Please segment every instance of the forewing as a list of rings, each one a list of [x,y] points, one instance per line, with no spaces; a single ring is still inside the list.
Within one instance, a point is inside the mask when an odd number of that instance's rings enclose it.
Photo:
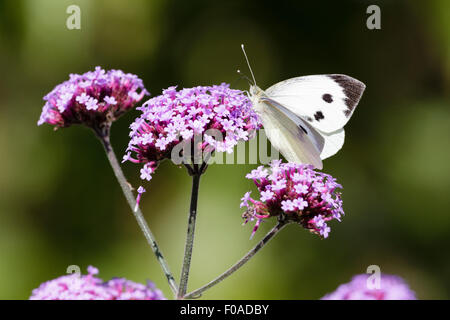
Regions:
[[[278,83],[268,88],[265,92],[269,98],[277,102],[305,120],[315,128],[326,133],[331,133],[339,130],[347,123],[360,99],[366,86],[360,81],[348,76],[339,74],[331,74],[329,75],[315,75],[292,78]]]

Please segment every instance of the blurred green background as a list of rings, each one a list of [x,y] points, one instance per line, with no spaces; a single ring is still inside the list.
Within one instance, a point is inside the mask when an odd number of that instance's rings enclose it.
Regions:
[[[227,82],[240,89],[248,89],[248,84],[235,73],[238,68],[248,73],[240,47],[244,42],[259,85],[263,88],[292,76],[327,73],[346,73],[366,83],[367,89],[352,119],[346,127],[346,142],[342,150],[324,163],[324,170],[334,175],[343,186],[345,216],[342,223],[332,222],[330,238],[323,240],[294,225],[288,227],[246,266],[226,281],[206,292],[204,299],[317,299],[373,264],[379,265],[382,272],[403,276],[421,299],[442,299],[450,297],[450,181],[448,140],[450,132],[450,1],[257,1],[131,1],[1,0],[0,8],[0,299],[26,299],[40,283],[64,274],[68,265],[80,265],[84,274],[88,265],[98,266],[102,279],[118,276],[141,282],[150,279],[170,297],[170,292],[157,263],[131,215],[99,143],[86,128],[74,127],[54,132],[50,126],[36,127],[43,103],[42,97],[71,73],[84,73],[98,65],[134,73],[143,79],[147,89],[155,96],[171,84],[186,87]],[[241,227],[240,197],[248,190],[255,190],[251,182],[243,177],[256,165],[212,165],[201,180],[198,224],[189,289],[195,289],[225,270],[257,242],[258,236],[249,241],[252,226]],[[190,180],[185,170],[164,161],[146,188],[142,208],[177,278],[180,273],[190,193]],[[133,110],[113,126],[112,142],[120,158],[126,148],[129,124],[139,113]],[[75,3],[81,7],[81,30],[67,30],[66,7]],[[381,6],[381,30],[368,30],[366,9],[371,3]],[[123,167],[132,184],[139,186],[139,166],[127,162]],[[270,221],[262,227],[266,230],[272,226]]]

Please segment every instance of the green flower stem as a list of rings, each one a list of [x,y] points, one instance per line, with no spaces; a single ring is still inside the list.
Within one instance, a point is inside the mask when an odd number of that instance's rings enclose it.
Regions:
[[[279,221],[274,227],[273,229],[269,231],[261,241],[243,257],[235,264],[226,271],[216,278],[210,282],[200,288],[185,295],[183,299],[195,299],[200,297],[203,292],[219,283],[231,275],[246,263],[276,235],[281,229],[289,223],[285,221]]]
[[[140,209],[136,204],[135,198],[132,193],[130,184],[127,182],[110,142],[109,126],[104,128],[94,131],[103,144],[108,159],[125,197],[135,217],[137,222],[143,233],[147,241],[154,253],[168,281],[170,287],[174,295],[177,296],[178,292],[178,288],[174,278],[164,257]]]
[[[199,187],[200,179],[202,172],[197,164],[193,164],[193,168],[188,165],[185,165],[189,172],[192,177],[192,186],[191,197],[190,210],[188,220],[188,226],[186,238],[185,249],[179,289],[178,296],[179,299],[182,299],[186,293],[188,283],[190,268],[194,240],[195,230],[197,211],[197,207]]]

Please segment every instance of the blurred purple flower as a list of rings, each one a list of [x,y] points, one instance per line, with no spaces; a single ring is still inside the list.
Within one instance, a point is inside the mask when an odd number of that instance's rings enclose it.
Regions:
[[[414,292],[409,287],[403,279],[397,276],[391,275],[381,274],[379,290],[378,288],[371,289],[368,284],[368,280],[371,275],[367,274],[361,274],[353,277],[351,281],[348,283],[340,285],[335,291],[321,298],[323,300],[415,300],[417,299]]]
[[[315,171],[312,166],[308,165],[291,163],[281,163],[281,160],[275,160],[270,163],[270,168],[265,168],[261,166],[247,174],[246,178],[253,180],[261,194],[258,201],[250,197],[250,192],[246,193],[242,199],[241,207],[248,207],[243,216],[245,220],[244,224],[252,220],[257,220],[252,237],[261,221],[274,216],[296,222],[312,232],[317,234],[326,239],[330,230],[326,222],[333,219],[339,220],[344,213],[340,193],[335,190],[342,187],[333,177],[327,174]]]
[[[156,289],[150,281],[145,285],[137,283],[121,278],[115,278],[106,282],[94,276],[98,274],[98,269],[91,266],[88,269],[88,275],[84,275],[72,274],[59,277],[41,284],[39,288],[33,290],[30,300],[165,300],[165,298],[160,290]]]
[[[126,74],[120,70],[109,70],[107,72],[100,67],[96,67],[94,71],[87,72],[81,75],[75,74],[70,74],[70,79],[58,85],[48,94],[43,98],[46,102],[43,108],[38,124],[39,125],[46,123],[59,127],[67,127],[73,124],[84,124],[92,128],[96,128],[106,123],[114,121],[127,111],[135,106],[144,96],[149,94],[144,87],[141,79],[130,73]]]
[[[256,114],[252,109],[250,101],[241,91],[230,89],[228,84],[210,86],[200,86],[177,91],[175,86],[163,90],[163,94],[147,101],[143,106],[138,108],[142,113],[130,126],[130,141],[123,161],[128,161],[145,164],[141,171],[141,179],[150,180],[153,173],[160,161],[167,159],[173,159],[172,154],[180,143],[185,142],[189,143],[189,152],[191,152],[191,141],[200,136],[198,143],[193,147],[195,153],[200,151],[206,153],[214,151],[231,153],[239,140],[247,140],[253,137],[256,131],[261,125]],[[189,157],[184,153],[185,158],[190,161]],[[180,156],[178,151],[175,156]]]

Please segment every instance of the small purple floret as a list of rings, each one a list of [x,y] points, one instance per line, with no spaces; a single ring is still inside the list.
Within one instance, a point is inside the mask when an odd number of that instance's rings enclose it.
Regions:
[[[146,192],[147,191],[143,188],[145,187],[140,186],[137,191],[138,193],[138,195],[136,199],[136,205],[134,211],[136,212],[139,206],[142,195],[142,194]]]

